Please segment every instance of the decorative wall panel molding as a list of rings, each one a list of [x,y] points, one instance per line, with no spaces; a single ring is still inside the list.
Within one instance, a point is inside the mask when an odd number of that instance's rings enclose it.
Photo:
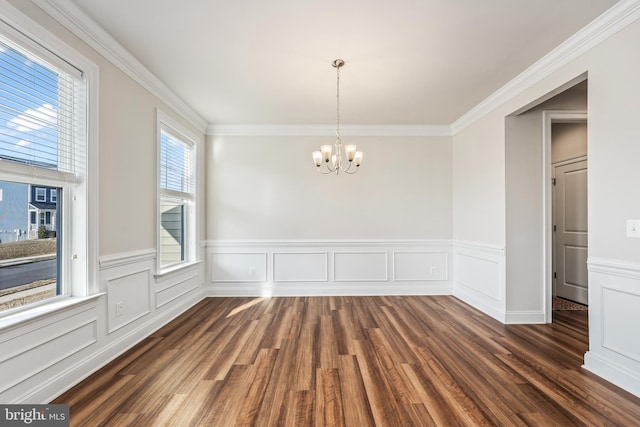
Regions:
[[[455,270],[455,275],[453,287],[453,294],[460,299],[502,322],[507,322],[505,294],[505,263],[504,248],[493,245],[484,245],[483,243],[455,241],[453,246]]]
[[[174,301],[179,298],[199,288],[201,284],[200,278],[201,276],[197,273],[189,275],[176,281],[172,281],[168,284],[163,283],[164,287],[156,288],[156,308],[159,308]]]
[[[212,252],[206,257],[210,262],[211,278],[211,282],[263,282],[267,280],[267,252],[232,252],[228,253]]]
[[[284,296],[307,295],[404,295],[451,294],[451,243],[447,240],[275,240],[271,241],[208,241],[205,245],[208,275],[211,279],[207,286],[209,296]],[[262,257],[266,257],[266,266],[262,267]]]
[[[112,275],[105,279],[107,286],[107,309],[108,330],[110,334],[118,329],[133,322],[149,313],[151,309],[150,296],[151,280],[152,274],[150,269],[146,268],[141,270]]]
[[[2,380],[0,384],[0,401],[7,403],[16,402],[14,397],[21,390],[29,390],[42,384],[43,380],[50,378],[56,365],[79,354],[96,343],[98,338],[98,321],[96,317],[96,300],[90,300],[87,304],[75,307],[68,311],[40,319],[27,325],[23,328],[18,328],[0,336],[0,372],[2,372]]]
[[[585,368],[640,397],[640,340],[630,340],[628,336],[633,336],[640,322],[640,263],[625,261],[590,257],[588,261],[589,273],[589,310],[592,318],[601,319],[601,322],[589,322],[589,350],[585,355]]]
[[[334,281],[339,282],[356,282],[379,281],[385,282],[388,281],[388,261],[387,252],[366,252],[362,251],[358,252],[353,251],[349,252],[339,251],[341,252],[333,252],[333,273]]]
[[[273,282],[324,282],[328,281],[328,252],[273,252]]]
[[[394,281],[447,281],[449,276],[448,271],[449,257],[447,252],[419,251],[393,251]]]

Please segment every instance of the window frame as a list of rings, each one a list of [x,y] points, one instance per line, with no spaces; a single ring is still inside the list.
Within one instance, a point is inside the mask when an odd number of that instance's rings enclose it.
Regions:
[[[58,254],[59,269],[58,274],[58,296],[0,312],[0,329],[35,318],[96,296],[100,292],[97,277],[98,220],[97,216],[98,164],[97,154],[98,134],[98,82],[99,70],[96,64],[4,0],[0,0],[0,37],[48,63],[55,69],[64,72],[72,67],[78,74],[73,77],[74,94],[74,114],[81,114],[78,118],[81,128],[76,129],[73,147],[85,150],[85,169],[73,177],[56,171],[30,170],[22,165],[3,161],[0,173],[0,180],[25,183],[34,186],[55,187],[62,189],[55,201],[64,212],[62,219],[56,226],[63,238]],[[71,146],[59,145],[58,150],[69,150]]]
[[[46,192],[47,194],[46,188],[39,187],[35,187],[34,194],[35,192],[35,202],[46,202]],[[39,197],[40,195],[41,192],[42,198]]]
[[[160,109],[156,109],[157,120],[156,137],[157,145],[156,178],[157,182],[156,225],[156,277],[193,265],[199,261],[199,253],[196,243],[199,225],[197,212],[199,204],[198,197],[198,148],[200,139]],[[188,196],[184,193],[162,188],[161,175],[161,137],[164,132],[183,143],[190,149],[189,160],[191,191]],[[181,261],[165,265],[161,264],[161,229],[162,225],[161,218],[161,206],[163,201],[179,204],[183,206],[183,239],[182,250],[185,258]]]
[[[54,189],[50,189],[50,202],[53,203],[57,203],[57,189],[53,188]]]

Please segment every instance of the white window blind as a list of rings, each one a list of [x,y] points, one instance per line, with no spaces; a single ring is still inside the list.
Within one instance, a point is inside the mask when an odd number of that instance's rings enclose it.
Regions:
[[[80,75],[59,70],[49,63],[0,36],[0,160],[4,166],[24,175],[47,177],[67,181],[75,181],[79,175],[84,174],[86,167],[86,154],[85,145],[77,140],[85,135],[86,124],[78,118],[84,118],[85,114],[77,114],[79,109],[85,108],[81,104],[84,94]]]
[[[160,139],[160,184],[161,192],[166,195],[188,199],[193,199],[194,181],[192,167],[191,145],[180,140],[164,130],[161,130]]]

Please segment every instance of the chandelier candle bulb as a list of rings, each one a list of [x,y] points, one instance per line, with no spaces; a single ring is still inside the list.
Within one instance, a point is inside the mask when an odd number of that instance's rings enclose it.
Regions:
[[[314,151],[312,154],[313,159],[316,166],[319,167],[321,166],[323,160],[323,156],[321,152],[319,151]]]
[[[361,151],[357,151],[354,156],[353,161],[356,166],[357,167],[359,167],[361,165],[363,157],[363,152]]]
[[[332,152],[332,146],[330,145],[322,145],[320,148],[323,158],[325,162],[329,162]]]
[[[353,161],[355,153],[356,153],[356,145],[345,145],[345,151],[347,158],[347,159],[349,162]]]

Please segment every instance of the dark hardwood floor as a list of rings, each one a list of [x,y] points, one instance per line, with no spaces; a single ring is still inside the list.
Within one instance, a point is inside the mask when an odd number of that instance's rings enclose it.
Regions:
[[[452,297],[388,297],[307,297],[256,299],[248,298],[208,298],[54,401],[70,404],[71,425],[264,426],[474,426],[478,425],[533,426],[640,426],[640,400],[581,368],[588,343],[586,311],[554,311],[554,323],[546,325],[503,325]]]

